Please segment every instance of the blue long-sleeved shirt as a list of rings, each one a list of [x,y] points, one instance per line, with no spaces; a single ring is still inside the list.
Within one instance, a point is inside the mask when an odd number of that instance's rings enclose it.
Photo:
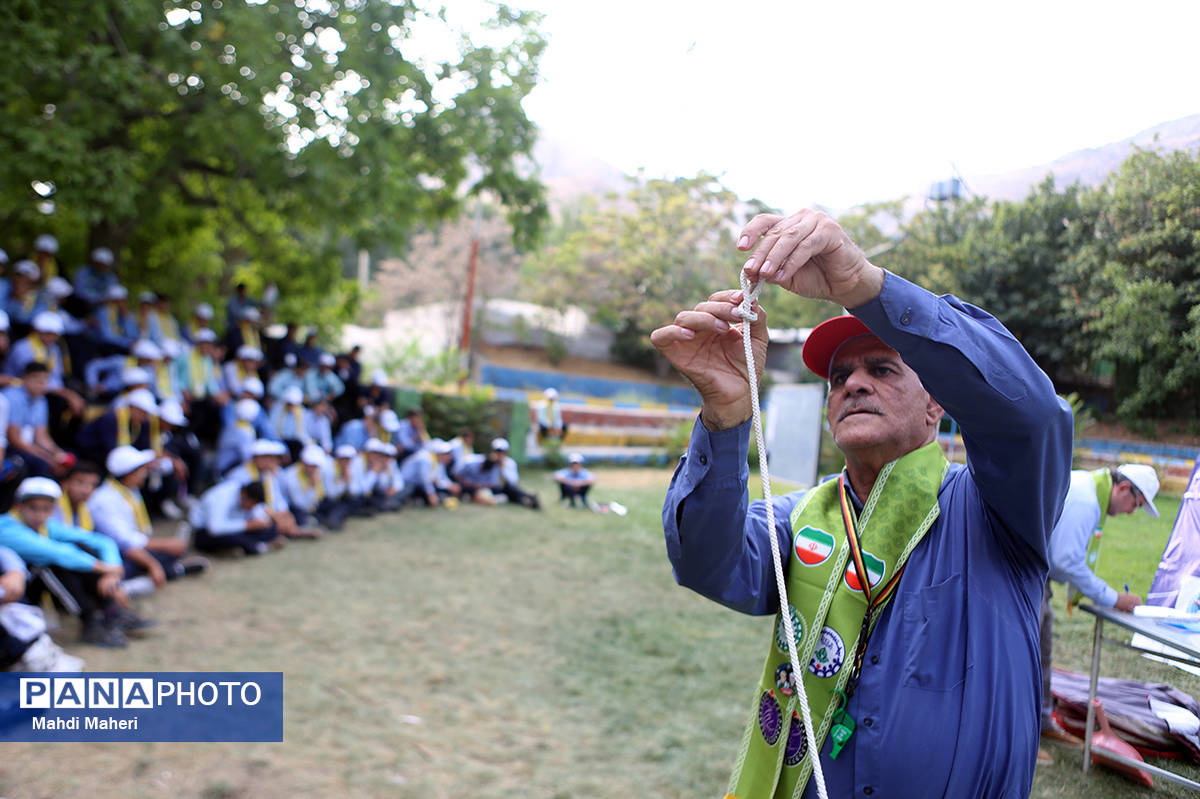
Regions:
[[[836,760],[829,759],[829,739],[821,750],[829,796],[951,797],[955,799],[1027,797],[1031,788],[1039,733],[1040,675],[1039,611],[1047,569],[1047,538],[1058,517],[1066,490],[1073,447],[1070,409],[1055,396],[1051,382],[996,319],[952,297],[939,298],[889,273],[879,297],[852,312],[914,369],[931,395],[962,427],[969,465],[952,465],[938,493],[940,516],[911,554],[896,597],[887,605],[867,646],[863,671],[847,710],[858,723],[854,735]],[[793,541],[789,516],[803,492],[775,498],[776,530],[767,531],[765,504],[747,500],[749,423],[728,431],[710,432],[698,421],[687,453],[680,461],[665,501],[663,516],[667,548],[678,582],[732,608],[755,615],[776,612],[778,601],[767,535],[775,534],[786,562]],[[817,796],[811,779],[803,796]],[[755,667],[747,663],[747,692]]]
[[[57,566],[72,571],[91,572],[98,558],[83,549],[81,545],[94,550],[102,562],[116,566],[122,563],[118,547],[112,539],[104,535],[83,530],[53,519],[46,521],[47,536],[42,536],[11,514],[0,515],[0,545],[13,549],[27,564]]]

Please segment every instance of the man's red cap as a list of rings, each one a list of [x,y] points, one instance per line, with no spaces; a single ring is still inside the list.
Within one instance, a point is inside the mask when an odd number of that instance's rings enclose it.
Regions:
[[[803,344],[802,358],[806,366],[819,377],[828,380],[831,360],[839,347],[851,338],[863,335],[874,335],[857,317],[850,315],[842,315],[826,320],[814,328]]]

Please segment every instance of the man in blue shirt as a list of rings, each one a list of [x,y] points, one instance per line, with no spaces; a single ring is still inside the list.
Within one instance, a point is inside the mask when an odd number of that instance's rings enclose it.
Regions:
[[[900,461],[934,443],[943,408],[961,424],[969,467],[953,464],[943,471],[933,514],[910,553],[893,597],[838,656],[808,647],[798,655],[819,678],[850,667],[849,701],[830,703],[826,715],[812,719],[823,735],[840,711],[858,724],[833,758],[834,734],[817,744],[829,796],[948,797],[1026,797],[1031,788],[1039,735],[1039,611],[1047,568],[1047,538],[1062,506],[1071,462],[1072,424],[1069,410],[1018,342],[993,317],[952,297],[938,297],[870,263],[836,223],[823,213],[803,211],[787,217],[760,214],[743,230],[738,249],[756,248],[743,269],[751,281],[763,279],[802,296],[833,301],[853,313],[822,324],[805,343],[804,363],[829,382],[826,419],[846,462],[843,485],[856,509]],[[663,518],[667,548],[678,582],[734,609],[753,614],[774,613],[780,605],[769,548],[771,535],[778,540],[791,587],[794,571],[827,554],[810,550],[801,536],[824,530],[793,529],[791,515],[804,493],[775,497],[776,529],[768,530],[764,502],[747,503],[747,451],[751,412],[738,308],[741,291],[720,291],[651,335],[652,343],[698,388],[703,408],[665,500]],[[782,786],[789,767],[809,764],[806,752],[792,759],[790,730],[777,743],[790,746],[766,767]],[[761,307],[750,330],[760,375],[765,358],[768,325]],[[742,799],[776,796],[774,788],[738,795],[744,761],[739,761],[729,795]],[[835,606],[844,586],[855,592],[850,568],[832,596]],[[886,518],[883,502],[862,512],[862,518]],[[795,684],[784,678],[777,692],[790,696]],[[816,797],[815,780],[809,778],[802,796]],[[766,718],[761,727],[775,735],[780,728]],[[867,641],[854,667],[856,642]]]
[[[553,477],[560,487],[561,501],[567,503],[572,507],[576,507],[576,500],[579,499],[579,507],[585,509],[589,508],[587,493],[595,481],[594,475],[588,470],[584,468],[584,457],[578,453],[572,453],[568,459],[568,467],[555,471]]]

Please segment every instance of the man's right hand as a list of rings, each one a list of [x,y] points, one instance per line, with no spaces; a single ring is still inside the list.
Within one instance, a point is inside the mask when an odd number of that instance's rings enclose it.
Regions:
[[[703,404],[701,418],[710,430],[730,429],[751,417],[748,376],[741,330],[742,318],[735,312],[742,299],[742,291],[735,289],[715,293],[689,311],[680,311],[672,324],[656,329],[651,335],[651,342],[675,368],[691,381],[701,395]],[[751,337],[756,366],[756,380],[761,378],[767,347],[767,324],[765,312],[756,303],[753,307],[759,318],[750,325]]]
[[[1127,612],[1131,612],[1137,606],[1142,604],[1142,600],[1140,596],[1131,593],[1119,592],[1115,606],[1119,610]]]

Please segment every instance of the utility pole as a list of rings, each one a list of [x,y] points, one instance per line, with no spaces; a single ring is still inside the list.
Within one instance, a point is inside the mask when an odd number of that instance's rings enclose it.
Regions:
[[[461,389],[470,375],[472,364],[471,353],[472,341],[471,337],[472,329],[473,307],[479,247],[479,236],[482,212],[482,203],[477,200],[475,210],[468,269],[467,282],[463,309],[462,332],[459,345],[460,355],[464,361],[464,373],[458,384]]]

